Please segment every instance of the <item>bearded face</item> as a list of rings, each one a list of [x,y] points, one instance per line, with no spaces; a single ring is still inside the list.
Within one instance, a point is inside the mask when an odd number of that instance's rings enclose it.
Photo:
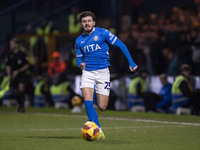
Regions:
[[[95,27],[95,22],[91,16],[85,16],[87,17],[83,17],[81,21],[81,25],[83,29],[86,34],[90,34],[93,30],[94,25]]]

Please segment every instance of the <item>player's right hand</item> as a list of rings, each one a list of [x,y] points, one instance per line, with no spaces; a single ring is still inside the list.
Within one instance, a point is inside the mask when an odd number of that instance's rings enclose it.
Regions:
[[[85,70],[85,66],[86,66],[85,62],[84,62],[80,64],[80,68],[81,70]]]

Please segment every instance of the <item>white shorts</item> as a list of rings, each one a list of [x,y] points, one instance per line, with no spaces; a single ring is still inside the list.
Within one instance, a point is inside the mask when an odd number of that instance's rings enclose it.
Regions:
[[[94,88],[95,86],[96,93],[109,96],[110,90],[110,72],[108,68],[105,69],[104,69],[93,71],[89,71],[83,70],[82,73],[81,80],[81,84],[80,88],[88,87],[90,88]]]

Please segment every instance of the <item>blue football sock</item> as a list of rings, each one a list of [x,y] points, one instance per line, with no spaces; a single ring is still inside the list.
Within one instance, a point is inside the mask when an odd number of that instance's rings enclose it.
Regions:
[[[98,115],[93,105],[93,102],[89,100],[87,100],[83,103],[85,103],[85,106],[87,114],[89,121],[95,122],[100,128],[100,124],[98,120]]]

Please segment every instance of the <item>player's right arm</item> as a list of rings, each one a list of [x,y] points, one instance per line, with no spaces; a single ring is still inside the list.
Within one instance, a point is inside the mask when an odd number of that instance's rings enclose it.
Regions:
[[[85,62],[83,62],[83,54],[81,48],[80,48],[78,40],[77,39],[75,43],[76,57],[76,61],[77,65],[81,70],[85,70]]]

